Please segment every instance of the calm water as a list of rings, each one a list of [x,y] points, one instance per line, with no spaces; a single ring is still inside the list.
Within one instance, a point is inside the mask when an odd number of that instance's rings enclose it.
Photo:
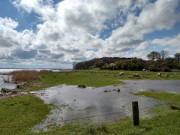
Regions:
[[[129,91],[137,92],[138,91],[150,91],[167,92],[176,93],[180,93],[180,80],[126,80],[122,82],[126,82],[125,87],[127,87]]]
[[[53,104],[57,106],[57,108],[51,110],[51,113],[43,122],[36,125],[35,128],[39,129],[44,129],[46,126],[55,124],[60,125],[67,121],[78,120],[82,122],[89,122],[96,123],[101,122],[110,121],[132,115],[132,111],[131,109],[132,101],[138,101],[139,103],[140,113],[140,117],[142,118],[149,117],[148,112],[149,108],[150,108],[156,104],[155,100],[154,100],[150,98],[139,96],[135,96],[129,93],[128,92],[126,88],[122,88],[121,86],[116,87],[110,86],[106,87],[96,88],[89,87],[84,89],[82,88],[78,88],[77,86],[61,85],[59,86],[53,87],[46,89],[45,90],[36,92],[36,95],[45,101],[45,103],[49,103]],[[106,92],[105,94],[104,90],[111,90],[111,92]],[[121,92],[114,91],[120,88]]]
[[[43,129],[48,126],[56,124],[57,125],[61,125],[65,122],[69,122],[69,121],[73,122],[77,120],[81,122],[90,122],[95,123],[116,120],[127,116],[130,117],[132,116],[132,101],[138,101],[139,105],[140,115],[141,118],[150,117],[148,110],[152,107],[160,102],[151,98],[146,97],[142,96],[136,96],[131,94],[131,92],[145,91],[163,91],[167,92],[180,93],[180,81],[173,81],[141,80],[137,81],[131,80],[127,80],[123,82],[127,83],[126,84],[114,87],[115,86],[111,86],[96,88],[91,87],[83,88],[78,88],[77,86],[67,85],[62,85],[35,92],[35,95],[43,99],[45,103],[53,104],[57,107],[51,110],[51,114],[44,120],[33,128],[36,130]],[[103,92],[106,90],[111,92]],[[117,92],[118,89],[120,89],[120,92]]]
[[[0,73],[9,73],[14,71],[27,70],[34,70],[38,71],[43,70],[51,70],[49,69],[0,69]]]
[[[6,80],[10,79],[8,80],[11,80],[11,76],[5,75],[0,75],[0,94],[1,92],[1,88],[15,89],[16,88],[16,84],[9,83],[5,83],[4,80],[5,79]]]

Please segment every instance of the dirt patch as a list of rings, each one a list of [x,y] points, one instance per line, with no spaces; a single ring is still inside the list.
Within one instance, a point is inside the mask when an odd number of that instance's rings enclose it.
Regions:
[[[0,95],[0,99],[13,97],[20,96],[27,94],[29,93],[27,92],[23,92],[18,91],[14,92],[2,93]]]

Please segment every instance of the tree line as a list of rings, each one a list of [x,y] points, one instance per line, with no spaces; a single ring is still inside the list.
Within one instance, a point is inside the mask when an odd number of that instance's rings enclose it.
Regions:
[[[153,51],[147,55],[148,59],[153,60],[153,61],[156,60],[162,59],[163,60],[171,58],[172,57],[168,57],[169,55],[168,51],[166,50],[162,50],[161,52]],[[180,58],[180,53],[176,53],[175,55],[174,53],[174,59],[178,60],[179,62]]]
[[[78,70],[84,70],[98,68],[104,70],[125,70],[140,71],[144,70],[155,71],[164,71],[169,72],[173,70],[180,70],[180,53],[178,53],[174,54],[174,57],[168,57],[168,51],[164,50],[163,50],[160,52],[153,51],[148,54],[147,57],[150,60],[144,60],[140,58],[128,58],[122,57],[124,58],[116,57],[109,57],[97,58],[90,60],[77,63],[73,63],[73,69]]]

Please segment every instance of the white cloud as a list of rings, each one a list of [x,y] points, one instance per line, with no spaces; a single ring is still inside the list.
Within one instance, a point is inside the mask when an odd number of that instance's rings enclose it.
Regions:
[[[168,37],[161,39],[155,39],[151,41],[152,44],[156,44],[157,45],[169,47],[171,50],[172,51],[176,52],[180,52],[180,33],[175,36],[173,37]]]
[[[4,48],[3,53],[3,57],[8,56],[8,58],[13,54],[18,53],[24,55],[25,51],[29,54],[25,57],[42,64],[56,63],[59,67],[59,65],[79,60],[91,59],[95,57],[112,56],[122,57],[139,56],[144,57],[148,46],[148,42],[144,40],[144,35],[157,30],[171,29],[175,23],[180,21],[180,14],[176,13],[175,10],[178,5],[179,0],[159,0],[153,3],[152,3],[147,0],[120,0],[116,1],[104,0],[65,0],[54,5],[52,0],[33,0],[29,1],[25,0],[16,0],[12,3],[21,11],[24,10],[28,13],[34,12],[39,15],[43,23],[37,25],[37,31],[33,33],[31,30],[25,30],[19,33],[16,29],[19,23],[9,18],[0,18],[0,33],[1,31],[0,39],[1,43],[0,46]],[[104,40],[100,38],[101,32],[111,27],[115,28],[109,38]],[[170,45],[176,43],[175,39],[165,39],[161,41],[158,39],[153,41],[161,45],[166,41],[168,41]],[[86,51],[89,49],[96,49],[99,51]],[[134,52],[129,56],[129,51]],[[19,59],[23,56],[16,55]],[[7,47],[11,47],[12,48],[7,50]]]
[[[158,0],[157,2],[153,3],[147,3],[142,9],[142,11],[139,16],[135,16],[134,14],[129,14],[127,18],[127,21],[124,26],[121,27],[113,31],[111,36],[107,39],[105,45],[104,54],[113,54],[113,49],[115,52],[122,49],[123,48],[131,48],[132,50],[136,49],[137,51],[141,48],[137,48],[142,43],[140,42],[144,42],[144,35],[152,32],[157,30],[168,29],[172,28],[175,23],[179,21],[180,21],[180,14],[175,13],[175,10],[178,5],[178,0],[171,1],[169,0]],[[118,52],[121,53],[121,51]]]
[[[29,0],[31,1],[25,0],[16,0],[13,2],[14,6],[15,6],[20,10],[21,8],[25,10],[25,11],[29,13],[33,12],[38,13],[42,18],[40,19],[44,20],[48,20],[52,18],[55,14],[55,13],[52,3],[54,2],[51,0]]]
[[[143,42],[138,46],[137,46],[136,50],[139,51],[146,50],[148,46],[148,42]]]
[[[18,26],[18,22],[15,21],[10,18],[1,18],[0,16],[0,23],[1,27],[4,27],[12,29],[16,28]]]
[[[177,0],[158,0],[158,1],[153,4],[153,3],[147,5],[143,10],[137,20],[138,26],[141,30],[142,28],[142,32],[145,33],[151,32],[155,30],[169,29],[178,21],[180,21],[180,14],[176,14],[175,11],[175,9],[178,5],[179,1]]]
[[[9,18],[0,18],[0,34],[1,32],[0,39],[0,48],[1,46],[0,53],[0,57],[2,61],[6,60],[6,58],[8,62],[12,63],[13,62],[15,63],[19,60],[14,58],[13,54],[21,55],[22,53],[22,57],[18,57],[20,58],[28,56],[31,57],[30,54],[29,54],[25,52],[30,52],[31,50],[26,51],[30,46],[34,37],[34,33],[31,31],[25,29],[25,30],[21,32],[18,32],[14,29],[18,26],[18,22],[15,21]],[[18,49],[22,51],[17,51]]]

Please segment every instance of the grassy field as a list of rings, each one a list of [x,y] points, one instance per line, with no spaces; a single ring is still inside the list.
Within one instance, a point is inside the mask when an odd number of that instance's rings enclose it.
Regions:
[[[62,84],[79,85],[84,85],[88,86],[97,87],[112,85],[122,84],[123,83],[119,80],[138,80],[138,78],[133,78],[131,74],[136,73],[140,74],[141,78],[139,79],[144,80],[180,80],[180,72],[172,73],[174,72],[164,72],[162,73],[162,77],[157,77],[157,72],[153,72],[133,71],[123,71],[125,74],[123,76],[119,76],[119,72],[121,71],[93,70],[83,70],[81,71],[71,72],[63,73],[59,72],[59,73],[50,72],[46,72],[40,73],[39,77],[37,80],[33,80],[26,83],[25,84],[25,85],[21,87],[24,90],[38,90],[53,86]],[[169,74],[169,77],[166,77],[166,74]]]
[[[180,106],[180,94],[162,93],[145,92],[141,92],[136,94],[139,96],[143,95],[161,100],[166,102],[169,106],[168,108],[160,110],[161,107],[157,107],[153,109],[158,114],[152,118],[140,120],[140,126],[135,127],[133,126],[131,118],[126,118],[111,122],[99,124],[86,125],[72,124],[66,124],[62,127],[53,126],[51,130],[47,132],[35,133],[31,131],[32,127],[37,123],[38,123],[44,119],[50,111],[50,105],[44,104],[42,100],[32,95],[26,95],[18,97],[14,97],[2,99],[0,99],[0,134],[5,135],[13,134],[14,135],[37,135],[41,134],[46,135],[86,135],[97,134],[102,135],[106,134],[111,135],[160,135],[178,135],[180,132],[180,110],[171,109],[170,105]],[[123,76],[119,76],[119,71],[110,71],[92,70],[87,71],[80,71],[65,73],[60,73],[46,72],[40,73],[37,80],[32,80],[26,83],[22,86],[20,90],[38,90],[43,89],[48,87],[62,84],[83,85],[97,87],[121,84],[122,82],[118,80],[133,80],[131,79],[139,80],[136,78],[132,78],[132,73],[139,73],[142,77],[139,79],[158,80],[180,80],[180,73],[167,73],[163,72],[161,77],[156,77],[157,72],[123,71],[126,74]],[[165,78],[166,74],[170,74],[169,78]]]
[[[134,95],[142,95],[156,99],[163,101],[167,101],[165,102],[169,104],[169,105],[176,106],[180,108],[180,94],[169,93],[161,92],[145,92],[141,91],[143,92],[139,92]]]
[[[47,114],[50,112],[50,108],[49,105],[45,104],[44,103],[42,100],[32,95],[23,95],[25,96],[7,98],[5,99],[0,99],[0,135],[17,135],[21,133],[25,132],[35,125],[37,123],[41,122],[43,118],[44,119],[45,119]]]
[[[171,109],[169,106],[168,108],[161,110],[162,109],[158,109],[162,107],[156,107],[152,109],[155,110],[157,116],[147,119],[140,120],[140,126],[135,127],[132,123],[132,119],[128,118],[126,118],[111,122],[107,123],[103,123],[98,125],[82,126],[78,125],[74,125],[68,124],[63,127],[54,127],[54,129],[48,132],[44,133],[46,135],[56,134],[63,135],[70,134],[68,135],[74,134],[74,135],[78,134],[79,135],[92,134],[105,135],[103,134],[112,135],[158,135],[179,135],[180,131],[180,111],[178,110]],[[170,105],[175,105],[179,106],[180,104],[180,94],[164,93],[145,92],[141,92],[136,95],[143,95],[163,101]]]
[[[155,135],[179,135],[180,131],[180,111],[172,109],[169,107],[165,109],[161,110],[158,108],[153,108],[158,112],[156,116],[151,118],[147,119],[140,120],[140,126],[133,126],[131,118],[126,118],[111,122],[99,124],[86,125],[72,124],[65,124],[63,127],[53,126],[50,131],[46,132],[34,133],[31,129],[34,124],[40,122],[49,112],[48,106],[43,104],[41,100],[30,95],[26,95],[26,96],[7,99],[1,99],[0,102],[1,107],[0,110],[0,120],[1,118],[0,125],[1,125],[0,130],[0,134],[5,135],[13,134],[14,135],[37,135],[41,134],[46,135],[90,135],[94,134],[101,135],[107,134],[108,135]],[[179,105],[179,94],[161,93],[144,92],[142,93],[138,93],[138,95],[144,95],[165,101],[169,104],[174,104]]]

